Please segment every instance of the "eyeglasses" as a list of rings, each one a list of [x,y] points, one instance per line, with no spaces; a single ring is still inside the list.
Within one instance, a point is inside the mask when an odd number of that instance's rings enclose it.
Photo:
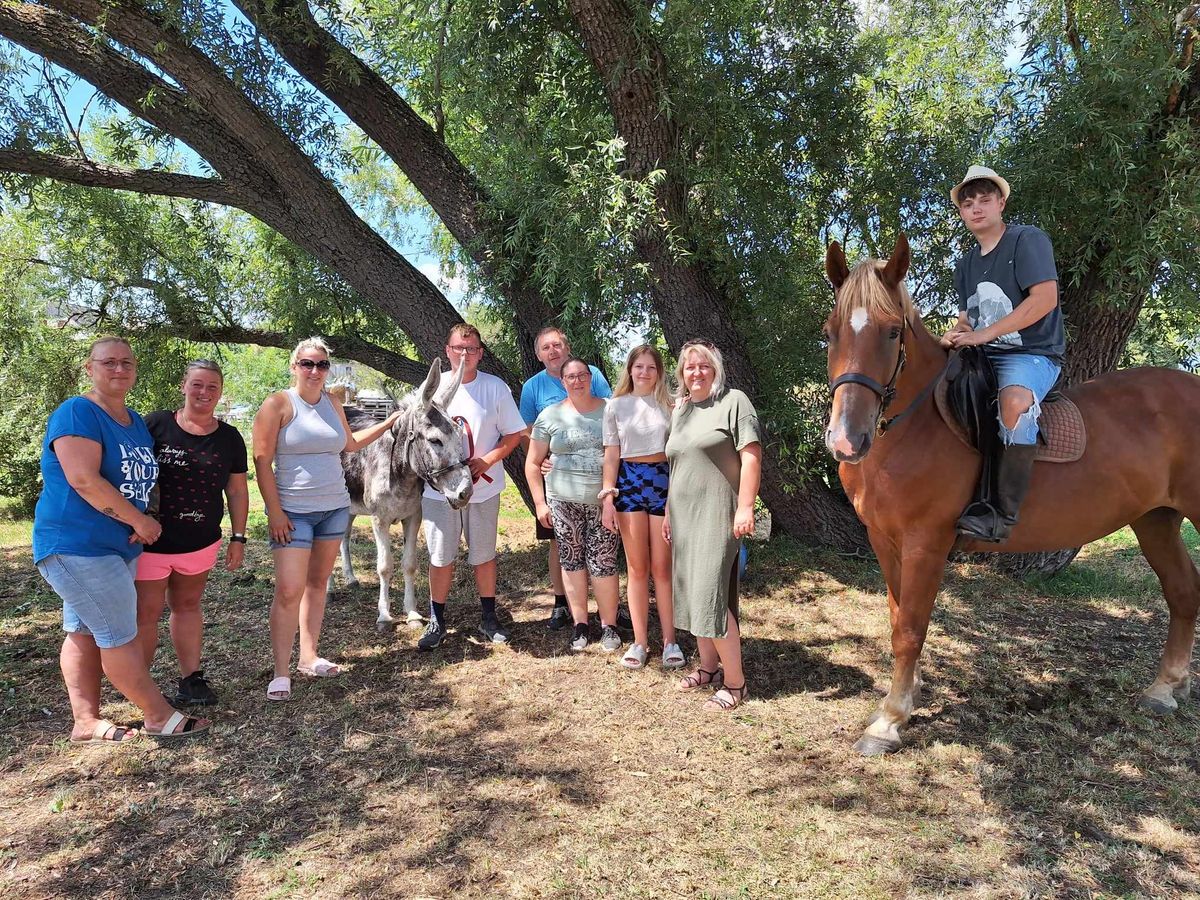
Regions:
[[[136,361],[131,359],[102,359],[104,360],[91,359],[90,361],[99,365],[108,371],[116,371],[122,369],[135,370],[137,365]]]
[[[321,371],[328,371],[331,367],[331,362],[327,359],[316,361],[309,359],[298,359],[297,365],[306,370],[311,370],[315,369]]]
[[[447,349],[449,353],[456,353],[461,355],[472,356],[483,353],[483,348],[478,346],[456,346],[448,345]]]
[[[580,382],[590,380],[592,376],[590,372],[586,372],[582,373],[578,373],[571,375],[563,375],[563,381]]]
[[[681,352],[693,346],[700,346],[712,350],[716,349],[715,345],[710,341],[703,339],[694,339],[686,342],[681,348]]]

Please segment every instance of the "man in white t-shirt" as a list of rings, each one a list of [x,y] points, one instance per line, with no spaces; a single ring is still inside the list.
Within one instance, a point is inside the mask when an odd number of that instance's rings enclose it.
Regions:
[[[472,326],[462,322],[451,329],[445,350],[453,371],[465,367],[461,387],[446,405],[446,412],[464,426],[471,472],[474,482],[471,500],[463,510],[453,510],[443,496],[426,487],[422,499],[423,525],[430,556],[429,576],[432,616],[417,648],[428,651],[440,645],[446,636],[445,606],[451,587],[461,537],[468,545],[468,560],[473,567],[481,606],[480,632],[493,643],[506,643],[510,636],[499,624],[496,613],[496,549],[500,496],[505,484],[503,461],[521,442],[526,426],[509,388],[500,378],[478,371],[483,353],[480,332]]]

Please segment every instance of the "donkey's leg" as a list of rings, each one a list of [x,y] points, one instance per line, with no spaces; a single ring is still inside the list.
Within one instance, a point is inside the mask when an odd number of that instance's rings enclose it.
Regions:
[[[396,623],[391,614],[390,607],[390,581],[393,570],[393,556],[389,529],[391,523],[378,516],[372,516],[372,527],[376,545],[377,559],[377,571],[380,585],[379,590],[377,628],[382,633],[393,629]]]
[[[894,657],[892,681],[889,692],[854,748],[865,755],[878,755],[899,750],[901,745],[900,730],[910,718],[920,687],[918,661],[926,635],[934,601],[942,579],[946,558],[953,541],[953,535],[949,535],[942,546],[924,547],[904,552],[900,559],[901,590],[893,614],[892,643]],[[936,545],[936,541],[925,539],[922,543]]]
[[[351,551],[351,536],[354,519],[352,515],[347,526],[346,532],[342,538],[340,549],[344,584],[346,588],[355,588],[358,583],[352,566]],[[332,596],[334,589],[334,578],[331,570],[327,587],[327,593]]]
[[[416,605],[414,587],[418,564],[418,534],[423,519],[419,509],[403,521],[404,545],[402,560],[402,568],[404,579],[404,605],[408,626],[416,628],[422,627],[424,620]]]
[[[1200,603],[1200,576],[1188,553],[1179,533],[1182,517],[1180,513],[1168,508],[1158,508],[1146,514],[1131,525],[1144,555],[1158,577],[1170,612],[1168,632],[1157,678],[1143,694],[1139,702],[1141,706],[1157,714],[1171,714],[1178,708],[1177,700],[1185,699],[1190,691],[1190,668],[1193,650],[1197,610]]]

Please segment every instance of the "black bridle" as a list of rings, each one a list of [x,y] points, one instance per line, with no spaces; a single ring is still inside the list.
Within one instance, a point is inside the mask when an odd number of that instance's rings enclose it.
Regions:
[[[912,413],[930,394],[944,375],[946,368],[927,384],[918,395],[903,411],[887,419],[882,417],[894,399],[896,391],[896,384],[906,362],[905,333],[910,326],[905,318],[899,337],[899,349],[895,368],[890,379],[886,385],[862,373],[852,372],[844,373],[830,382],[830,398],[842,384],[856,384],[866,387],[880,398],[880,407],[876,416],[876,434],[882,435]]]

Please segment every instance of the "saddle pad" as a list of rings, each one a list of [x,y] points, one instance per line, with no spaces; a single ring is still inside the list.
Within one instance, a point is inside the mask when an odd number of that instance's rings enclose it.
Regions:
[[[1038,422],[1040,433],[1036,461],[1059,463],[1074,462],[1081,458],[1086,447],[1086,430],[1079,408],[1064,395],[1060,395],[1058,400],[1043,402]],[[934,390],[935,404],[942,419],[962,443],[971,446],[965,430],[954,416],[948,401],[948,383],[943,379]]]

